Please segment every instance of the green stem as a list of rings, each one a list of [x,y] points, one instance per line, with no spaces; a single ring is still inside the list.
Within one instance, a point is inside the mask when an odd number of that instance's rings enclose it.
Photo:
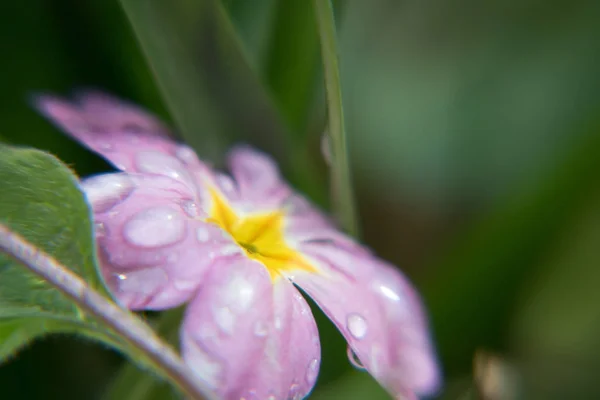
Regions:
[[[356,215],[350,168],[349,166],[344,121],[340,76],[338,61],[336,33],[333,6],[330,0],[313,0],[320,39],[323,67],[324,71],[328,111],[328,133],[330,141],[331,159],[331,180],[332,200],[335,212],[339,222],[346,231],[354,235],[358,235],[358,226]]]

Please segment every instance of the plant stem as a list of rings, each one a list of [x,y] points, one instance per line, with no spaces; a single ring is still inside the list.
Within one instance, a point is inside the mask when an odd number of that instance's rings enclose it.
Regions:
[[[328,110],[328,134],[330,139],[331,155],[331,180],[332,200],[335,212],[339,222],[346,231],[356,236],[358,231],[350,167],[349,168],[344,121],[340,76],[338,61],[336,33],[333,7],[330,0],[313,0],[316,17],[320,38],[321,49],[325,80]]]
[[[154,363],[156,367],[188,396],[194,400],[215,399],[208,390],[203,387],[200,381],[184,363],[178,355],[155,334],[153,330],[135,315],[119,307],[101,295],[92,288],[82,279],[49,255],[41,251],[4,225],[0,223],[0,251],[4,252],[24,264],[30,271],[43,278],[61,292],[73,300],[79,307],[108,325],[128,343]]]

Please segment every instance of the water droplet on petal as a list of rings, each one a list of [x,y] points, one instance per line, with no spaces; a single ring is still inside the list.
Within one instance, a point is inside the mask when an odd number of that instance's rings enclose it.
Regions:
[[[318,359],[314,358],[310,362],[307,368],[306,375],[306,379],[308,384],[312,386],[316,380],[319,370],[319,363]]]
[[[230,244],[232,245],[227,245],[221,248],[220,253],[224,256],[230,256],[238,254],[242,251],[241,250],[239,246],[234,244]]]
[[[257,321],[254,326],[254,334],[258,337],[263,337],[267,335],[268,333],[268,327],[266,323],[261,321]]]
[[[349,345],[347,348],[347,355],[350,362],[353,366],[354,367],[359,370],[365,370],[365,368],[358,357]]]
[[[235,331],[234,330],[236,320],[236,316],[229,307],[218,307],[213,310],[213,314],[216,322],[219,327],[224,333],[231,334]]]
[[[393,301],[400,301],[401,298],[399,294],[389,287],[385,285],[380,285],[379,288],[380,292],[387,298]]]
[[[281,330],[282,328],[282,319],[279,317],[275,317],[274,324],[274,325],[277,330]]]
[[[168,276],[164,270],[160,268],[149,268],[116,275],[117,281],[117,290],[122,292],[137,293],[148,295],[154,294],[162,287],[166,286],[168,280]]]
[[[224,194],[234,194],[236,189],[236,186],[232,178],[228,176],[223,174],[219,174],[216,178],[217,184]]]
[[[188,280],[182,279],[180,280],[175,280],[173,283],[174,288],[178,290],[185,291],[189,291],[195,289],[198,283],[199,282],[197,282],[193,280]]]
[[[131,193],[135,186],[131,180],[127,175],[119,173],[113,173],[96,176],[86,179],[82,182],[82,186],[85,193],[86,197],[92,206],[95,213],[102,213],[108,211],[119,203],[125,200]]]
[[[181,161],[187,164],[188,164],[196,160],[197,156],[193,149],[192,149],[188,146],[184,145],[180,145],[177,149],[175,153],[175,156]]]
[[[136,165],[139,171],[151,174],[155,174],[170,177],[176,180],[182,181],[186,183],[190,182],[190,178],[183,164],[178,159],[162,153],[154,151],[145,151],[137,154],[135,158]]]
[[[160,247],[176,243],[184,238],[186,229],[186,224],[181,215],[176,211],[167,207],[157,207],[142,211],[132,217],[124,226],[124,236],[127,241],[134,245],[144,247]]]
[[[195,218],[199,215],[199,211],[198,206],[193,200],[186,200],[181,203],[181,205],[182,209],[187,216],[191,218]]]
[[[240,275],[235,275],[223,289],[222,294],[224,303],[234,307],[239,312],[244,312],[250,307],[255,296],[255,291],[253,285],[247,279]]]
[[[210,238],[210,234],[209,230],[205,227],[201,226],[197,228],[196,233],[196,237],[199,242],[203,243],[207,242]]]
[[[347,318],[347,327],[351,335],[356,339],[360,339],[364,338],[367,332],[368,328],[366,320],[361,316],[357,314],[350,314]]]
[[[104,237],[106,233],[106,229],[104,223],[100,222],[96,222],[94,226],[95,235],[98,237]]]
[[[299,384],[297,383],[292,383],[290,387],[288,395],[288,399],[293,400],[300,400],[302,397],[301,388]]]

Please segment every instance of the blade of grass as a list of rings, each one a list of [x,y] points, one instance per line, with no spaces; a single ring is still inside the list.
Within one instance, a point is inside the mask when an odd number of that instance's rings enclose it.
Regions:
[[[153,71],[160,89],[184,139],[203,156],[214,156],[221,153],[232,139],[250,141],[284,161],[287,148],[287,132],[261,83],[249,65],[234,28],[220,1],[212,0],[183,0],[175,2],[166,2],[162,0],[121,0],[121,3]]]
[[[323,66],[324,70],[328,113],[328,136],[330,140],[331,154],[331,184],[333,208],[340,224],[349,233],[356,236],[358,231],[350,167],[348,161],[348,156],[345,132],[339,67],[338,63],[337,44],[333,5],[330,0],[313,0],[319,34]]]

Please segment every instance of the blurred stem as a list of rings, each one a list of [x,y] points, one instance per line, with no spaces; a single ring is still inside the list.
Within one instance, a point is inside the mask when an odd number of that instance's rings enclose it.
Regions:
[[[31,272],[41,277],[74,302],[78,307],[102,321],[134,349],[138,356],[142,355],[150,360],[154,367],[191,398],[199,400],[212,398],[191,371],[183,362],[176,353],[157,336],[151,328],[133,314],[119,307],[104,297],[92,288],[82,279],[49,255],[40,250],[2,224],[0,224],[0,250],[10,256],[24,264]]]
[[[358,235],[358,230],[350,169],[349,165],[345,132],[339,67],[338,62],[336,33],[333,6],[330,0],[313,0],[320,40],[322,59],[325,76],[325,81],[328,112],[328,126],[327,133],[330,140],[331,160],[331,184],[333,207],[339,222],[346,231],[354,236]]]

